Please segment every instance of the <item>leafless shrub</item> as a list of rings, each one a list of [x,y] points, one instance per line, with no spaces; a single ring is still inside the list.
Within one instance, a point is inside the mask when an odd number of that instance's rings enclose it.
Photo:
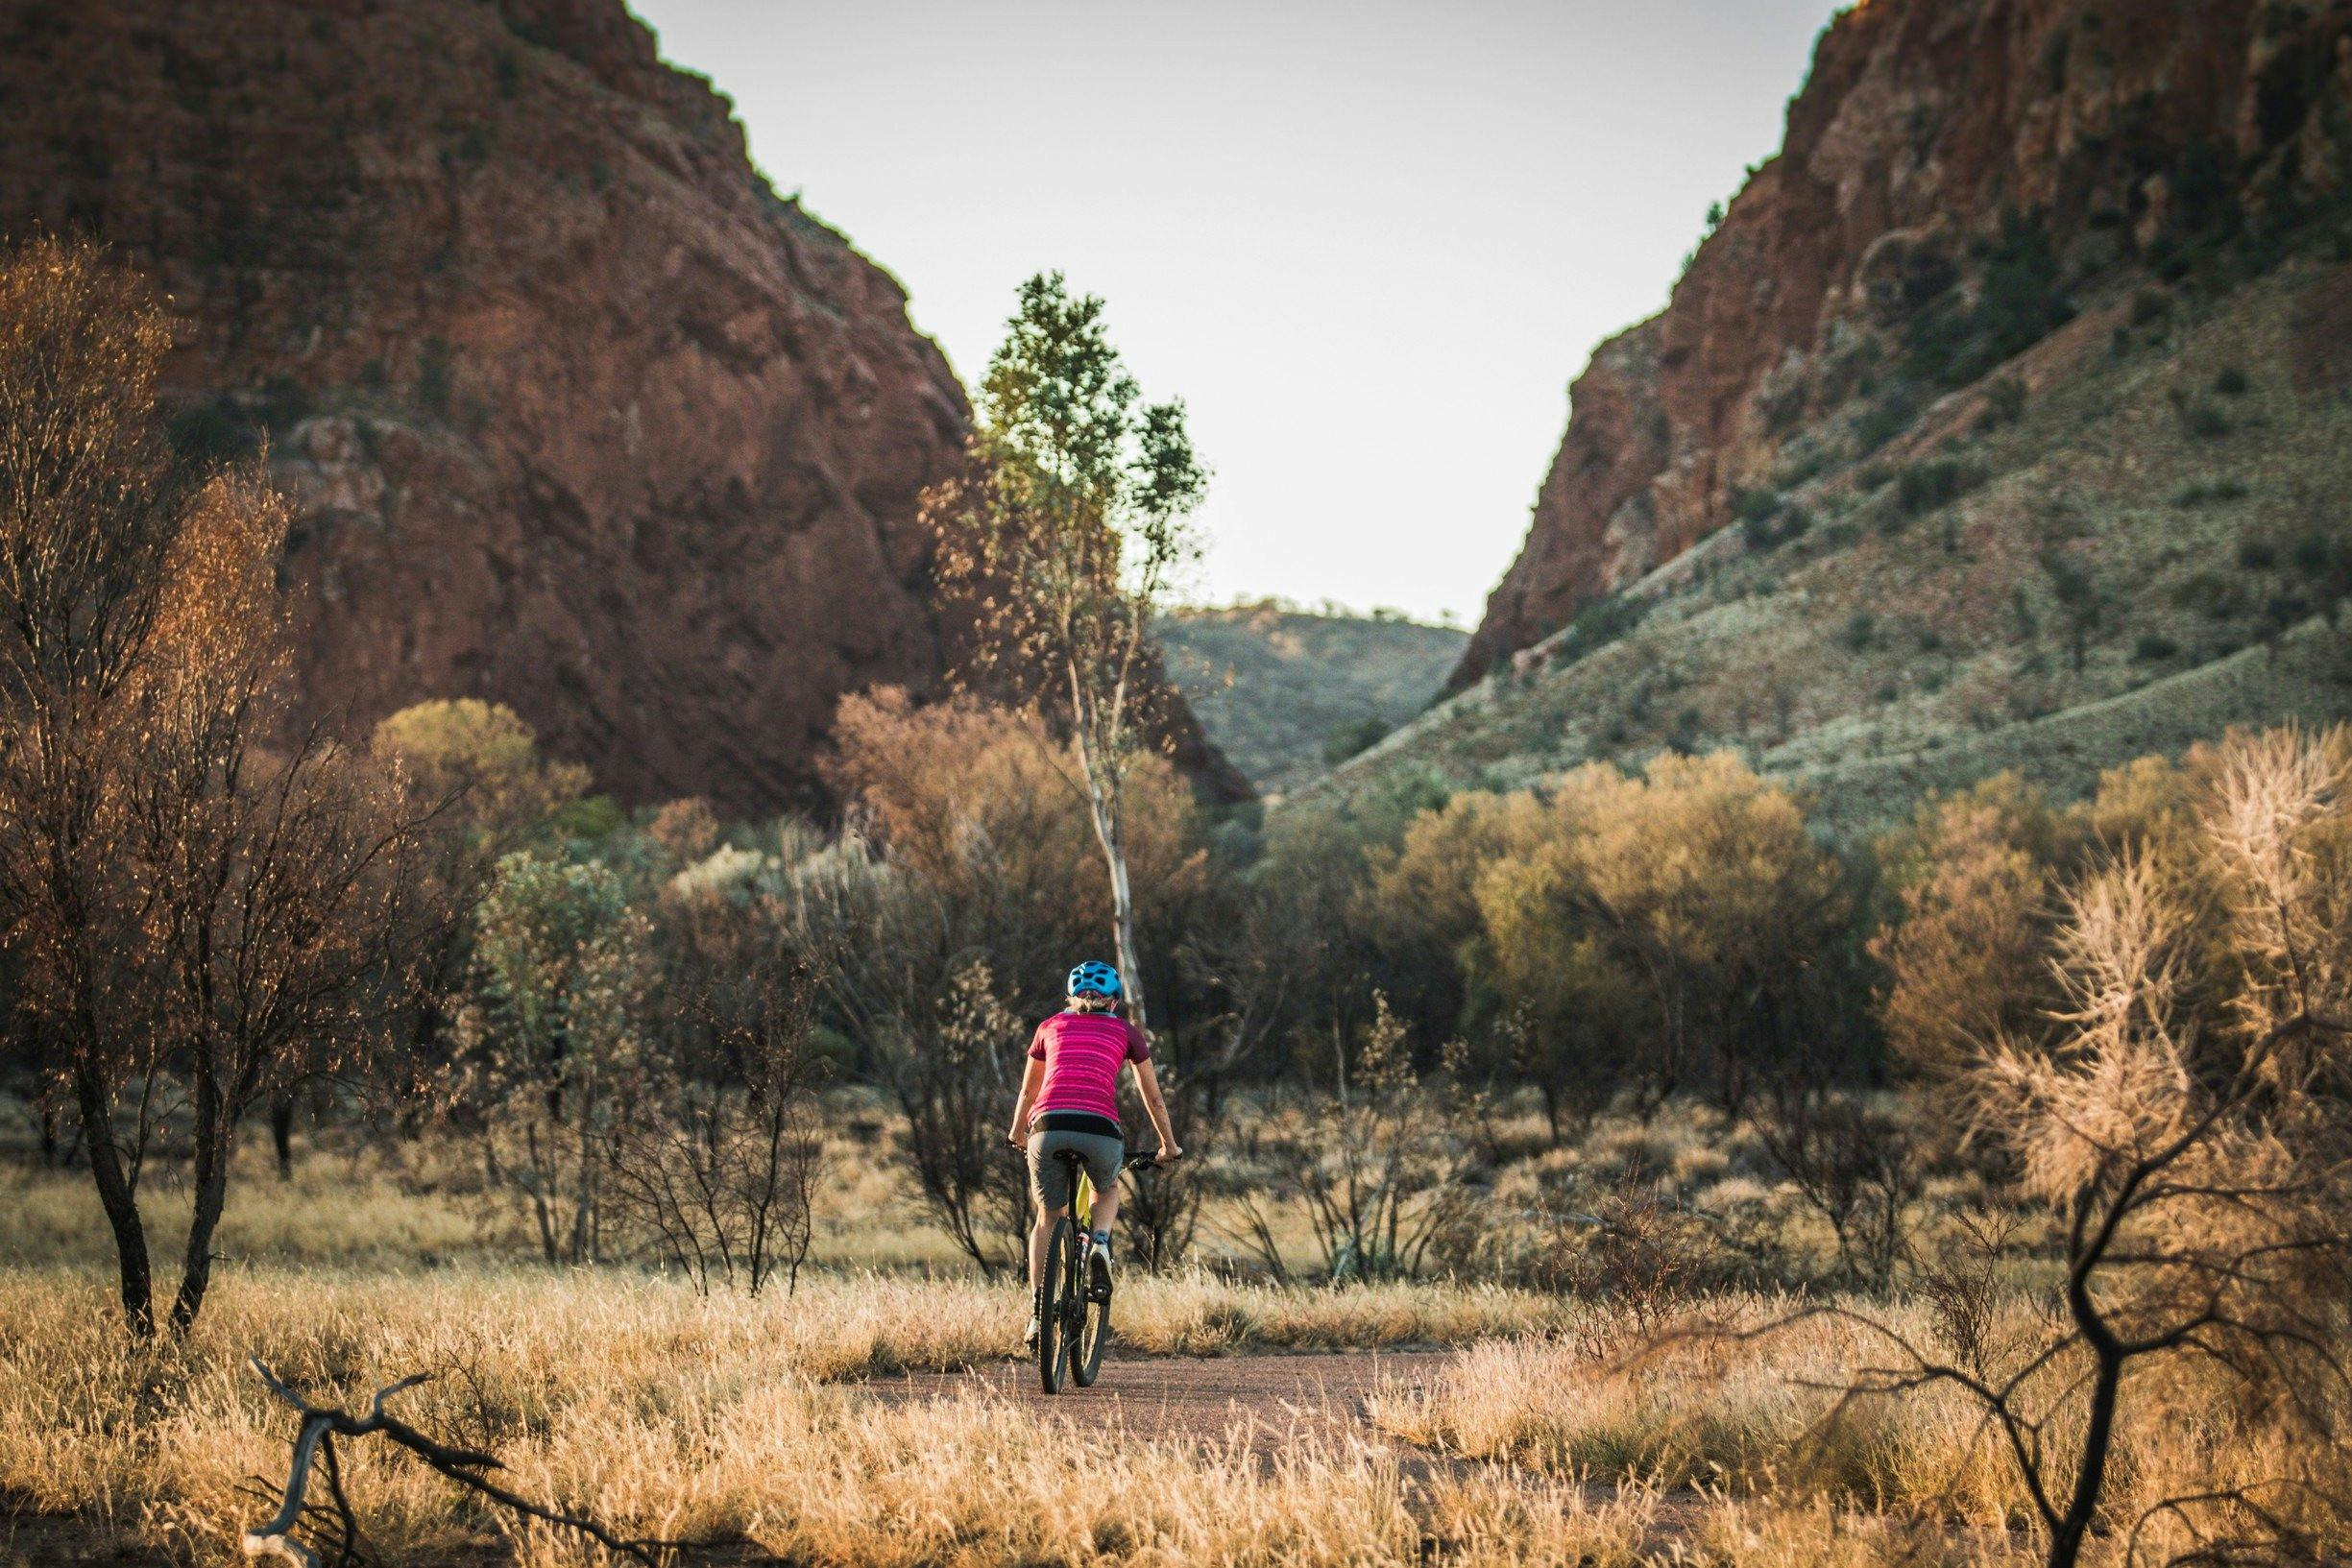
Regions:
[[[1257,1153],[1271,1182],[1242,1196],[1242,1236],[1273,1274],[1286,1273],[1268,1193],[1301,1202],[1326,1276],[1335,1281],[1361,1282],[1418,1274],[1439,1240],[1467,1220],[1476,1208],[1477,1196],[1464,1182],[1474,1162],[1449,1071],[1427,1076],[1415,1070],[1404,1026],[1380,994],[1352,1063],[1345,1051],[1337,1053],[1335,1092],[1314,1099],[1278,1130],[1271,1129]]]
[[[812,1198],[824,1165],[824,1142],[813,1092],[818,1074],[811,1048],[815,980],[808,965],[772,953],[750,958],[731,975],[695,975],[681,1006],[698,1040],[675,1043],[643,1070],[629,1109],[605,1138],[611,1200],[618,1220],[646,1236],[657,1253],[706,1293],[715,1283],[740,1284],[753,1296],[778,1272],[793,1292],[813,1239]]]
[[[1883,1291],[1909,1250],[1909,1216],[1923,1190],[1923,1175],[1912,1130],[1890,1111],[1868,1103],[1856,1094],[1791,1073],[1775,1082],[1748,1122],[1803,1203],[1831,1226],[1838,1250],[1839,1272],[1850,1282]]]
[[[1998,1328],[2016,1293],[2005,1278],[2025,1218],[2013,1208],[1970,1207],[1954,1210],[1945,1218],[1950,1228],[1917,1267],[1914,1288],[1933,1314],[1938,1326],[1963,1367],[1979,1378],[1987,1377],[2009,1348],[1998,1340]]]
[[[998,996],[988,965],[976,961],[958,973],[928,1029],[919,1034],[902,1027],[881,1038],[885,1076],[909,1122],[907,1152],[928,1208],[959,1247],[989,1276],[1022,1257],[1029,1201],[1025,1169],[1005,1149],[999,1129],[1018,1087],[1011,1069],[1028,1031]]]

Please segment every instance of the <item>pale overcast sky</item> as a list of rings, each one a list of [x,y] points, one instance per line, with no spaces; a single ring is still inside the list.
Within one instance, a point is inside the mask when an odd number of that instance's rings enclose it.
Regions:
[[[736,101],[762,170],[902,280],[916,326],[935,337],[967,385],[978,379],[1023,277],[1051,268],[1108,301],[1111,334],[1152,398],[1181,396],[1215,482],[1200,517],[1209,549],[1193,594],[1208,601],[1266,593],[1474,619],[1515,550],[1566,415],[1565,387],[1599,340],[1659,308],[1711,204],[1772,152],[1831,0],[631,0],[671,61],[705,74]]]

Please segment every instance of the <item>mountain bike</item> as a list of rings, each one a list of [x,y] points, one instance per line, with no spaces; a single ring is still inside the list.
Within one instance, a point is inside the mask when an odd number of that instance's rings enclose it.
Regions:
[[[1038,1365],[1045,1393],[1058,1394],[1067,1381],[1082,1387],[1091,1387],[1099,1375],[1109,1334],[1111,1291],[1092,1287],[1088,1264],[1093,1246],[1091,1215],[1094,1192],[1078,1152],[1063,1150],[1054,1156],[1071,1169],[1073,1200],[1069,1212],[1055,1222],[1037,1285]],[[1126,1170],[1147,1170],[1157,1163],[1156,1152],[1130,1153],[1123,1164]]]

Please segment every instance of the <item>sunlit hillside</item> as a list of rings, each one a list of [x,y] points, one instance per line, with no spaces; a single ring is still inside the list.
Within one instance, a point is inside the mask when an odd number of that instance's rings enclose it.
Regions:
[[[1154,630],[1170,672],[1213,739],[1263,792],[1287,793],[1416,715],[1432,701],[1467,639],[1460,630],[1419,623],[1395,615],[1363,615],[1268,603],[1179,610],[1162,619]]]

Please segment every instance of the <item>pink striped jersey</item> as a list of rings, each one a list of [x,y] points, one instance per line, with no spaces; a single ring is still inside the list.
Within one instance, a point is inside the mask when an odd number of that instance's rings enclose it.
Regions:
[[[1148,1062],[1151,1053],[1147,1038],[1133,1024],[1114,1014],[1067,1011],[1051,1017],[1038,1025],[1028,1051],[1030,1059],[1045,1063],[1045,1075],[1036,1109],[1038,1117],[1052,1111],[1078,1112],[1118,1122],[1117,1087],[1120,1071],[1127,1061]]]

